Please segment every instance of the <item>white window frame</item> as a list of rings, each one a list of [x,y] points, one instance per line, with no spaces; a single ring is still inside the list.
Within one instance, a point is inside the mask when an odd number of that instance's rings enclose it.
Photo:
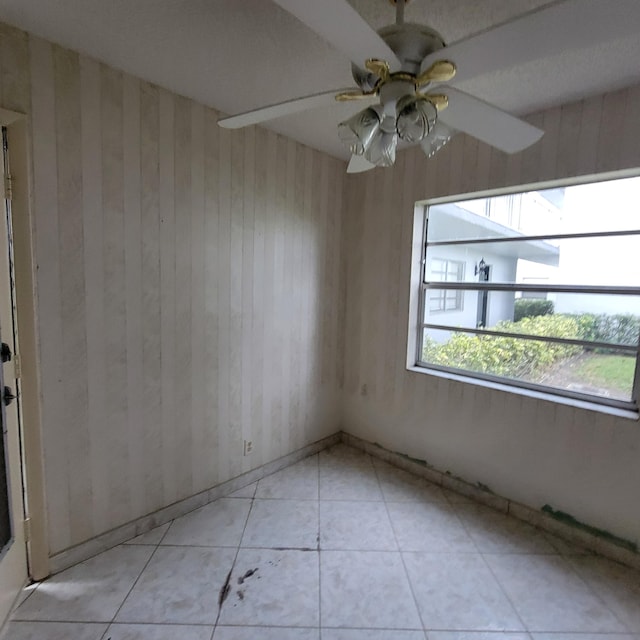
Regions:
[[[560,180],[437,198],[417,202],[414,209],[413,260],[411,286],[407,368],[413,371],[430,374],[470,383],[584,407],[612,411],[618,415],[635,419],[639,417],[638,402],[640,395],[640,344],[636,347],[571,339],[525,336],[544,341],[602,348],[619,347],[621,351],[633,352],[636,358],[634,379],[630,401],[619,400],[461,369],[433,364],[422,361],[423,334],[425,328],[451,330],[450,326],[424,322],[428,285],[426,281],[426,263],[428,210],[430,206],[484,198],[586,184],[639,176],[638,169],[585,176],[571,180]],[[510,284],[470,282],[453,283],[433,282],[432,287],[460,291],[515,291],[640,295],[640,287],[614,286],[569,286],[516,283]],[[542,240],[630,235],[630,231],[614,232],[535,235],[527,236],[518,235],[518,239]],[[481,329],[465,328],[464,333],[518,338],[523,339],[522,335]],[[469,244],[469,240],[429,243],[433,246]],[[640,228],[631,234],[640,235]],[[495,238],[486,241],[496,242]],[[505,238],[505,242],[513,239]]]

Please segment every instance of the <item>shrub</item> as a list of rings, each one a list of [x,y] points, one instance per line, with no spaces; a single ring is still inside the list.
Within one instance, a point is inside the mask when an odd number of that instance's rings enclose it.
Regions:
[[[531,378],[557,361],[580,353],[582,348],[578,346],[497,336],[456,333],[446,343],[440,344],[427,337],[423,346],[423,360],[430,363],[482,373],[515,378]],[[640,331],[640,317],[630,314],[583,314],[529,315],[517,321],[501,321],[492,330],[518,334],[599,341],[633,345],[637,344]],[[542,300],[527,300],[523,302],[549,302]]]
[[[458,333],[444,344],[439,344],[430,339],[426,340],[423,349],[423,360],[431,363],[501,376],[518,378],[529,377],[546,368],[558,360],[577,354],[581,349],[577,346],[531,340],[521,340],[516,338]],[[567,338],[579,338],[579,325],[575,318],[567,316],[554,316],[548,315],[525,318],[518,322],[503,321],[496,325],[492,330],[534,335]]]
[[[539,316],[550,315],[554,313],[554,305],[553,301],[543,299],[525,298],[519,298],[515,300],[514,311],[514,322],[517,322],[526,317],[535,317]]]
[[[584,339],[602,342],[606,342],[630,345],[637,345],[640,332],[640,317],[630,314],[594,314],[585,313],[581,314],[569,316],[576,318],[580,329],[580,337]]]

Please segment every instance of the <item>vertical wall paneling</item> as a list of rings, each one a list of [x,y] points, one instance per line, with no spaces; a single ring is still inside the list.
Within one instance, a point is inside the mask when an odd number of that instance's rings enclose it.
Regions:
[[[64,388],[59,369],[62,358],[63,333],[62,326],[62,304],[59,294],[61,287],[61,268],[58,238],[58,199],[54,65],[51,44],[33,37],[30,41],[30,65],[32,108],[31,117],[33,130],[39,134],[33,136],[33,160],[34,182],[33,191],[38,277],[38,309],[48,309],[46,323],[40,313],[38,327],[40,343],[42,403],[46,410],[43,414],[43,445],[48,454],[49,462],[45,461],[45,477],[47,489],[47,511],[50,547],[60,549],[70,545],[72,537],[70,514],[70,504],[67,454],[64,430],[65,421]],[[9,99],[3,93],[3,100]]]
[[[264,346],[263,357],[262,387],[263,391],[262,423],[263,427],[261,440],[258,445],[264,459],[268,459],[274,451],[277,437],[272,437],[268,425],[274,424],[274,407],[277,381],[275,373],[274,361],[276,353],[276,340],[275,336],[276,326],[274,316],[277,305],[275,298],[275,288],[276,280],[274,256],[275,252],[276,210],[276,159],[278,137],[271,131],[265,133],[266,141],[266,198],[263,202],[261,214],[265,221],[263,277],[263,301],[262,342]]]
[[[603,96],[596,96],[586,99],[582,104],[581,116],[579,135],[576,142],[577,152],[577,173],[587,175],[595,173],[598,161],[597,157],[598,141],[603,112]]]
[[[303,234],[305,157],[305,148],[296,144],[293,150],[295,154],[294,163],[292,206],[291,259],[291,271],[295,274],[304,273],[304,264],[302,260],[302,244]],[[304,418],[301,414],[302,405],[300,396],[302,387],[301,376],[301,369],[303,365],[300,357],[302,341],[301,336],[302,328],[298,322],[289,338],[291,346],[288,354],[292,403],[290,415],[290,422],[292,426],[292,446],[298,446],[305,438],[305,427]],[[295,275],[292,275],[293,298],[291,304],[291,313],[298,317],[302,317],[302,306],[305,288],[298,285]]]
[[[191,137],[191,155],[190,159],[191,185],[191,201],[190,247],[191,267],[189,288],[191,312],[190,323],[190,335],[191,341],[187,348],[191,356],[190,363],[188,361],[190,385],[187,389],[187,401],[190,405],[191,425],[192,435],[190,439],[193,480],[193,488],[210,486],[207,470],[208,466],[207,453],[209,449],[206,434],[208,430],[206,419],[206,378],[205,374],[206,362],[205,356],[206,330],[205,300],[206,296],[205,263],[206,250],[205,197],[205,108],[195,103],[190,103]]]
[[[145,469],[139,462],[146,454],[143,425],[145,418],[143,411],[144,390],[142,305],[143,301],[142,268],[141,187],[141,125],[140,84],[138,80],[126,75],[123,80],[123,155],[124,177],[124,228],[126,307],[127,401],[128,413],[127,435],[128,439],[129,481],[132,513],[140,513],[145,507]]]
[[[311,361],[317,357],[316,344],[313,339],[315,310],[313,306],[315,292],[311,286],[303,287],[301,312],[303,317],[311,320],[300,324],[300,331],[303,344],[313,344],[314,348],[307,358],[300,358],[301,374],[301,382],[303,386],[304,410],[301,417],[304,428],[305,440],[314,430],[311,413],[308,408],[314,394],[311,372]],[[309,147],[304,147],[303,183],[302,224],[305,232],[301,242],[301,256],[303,268],[308,275],[313,272],[314,257],[313,253],[314,239],[309,231],[313,228],[313,202],[312,198],[316,167],[317,156]]]
[[[336,363],[342,362],[338,346],[343,332],[342,304],[343,298],[341,289],[342,269],[342,246],[341,239],[343,231],[342,221],[343,199],[344,192],[341,186],[342,179],[345,169],[342,164],[333,163],[330,188],[334,198],[331,210],[331,219],[330,234],[326,240],[328,253],[332,256],[329,265],[331,272],[332,283],[330,293],[333,297],[338,292],[338,302],[331,307],[331,330],[328,337],[331,345],[328,357],[328,386],[336,381],[340,385],[340,376],[336,376]]]
[[[191,228],[194,211],[192,207],[192,118],[190,101],[178,97],[175,101],[174,120],[175,142],[174,171],[175,181],[174,193],[175,209],[175,365],[175,441],[177,465],[176,469],[178,498],[187,497],[193,493],[192,472],[193,468],[192,449],[192,374],[191,364],[193,356],[191,351],[192,341],[192,302],[194,295],[192,288],[192,252],[193,248]]]
[[[478,159],[476,166],[474,191],[477,190],[482,189],[489,184],[489,171],[491,167],[491,147],[486,144],[480,144],[478,147]],[[518,177],[520,174],[520,168],[522,165],[522,156],[518,153]],[[515,172],[513,168],[511,172]]]
[[[527,176],[538,175],[540,168],[540,163],[541,149],[544,139],[544,144],[549,145],[546,132],[540,141],[525,151],[522,155],[522,161],[521,174],[524,180]],[[544,114],[537,113],[527,119],[531,125],[544,129]],[[502,184],[502,175],[495,176],[491,175],[491,188],[498,187]]]
[[[88,404],[88,430],[91,446],[89,457],[92,472],[93,514],[93,526],[99,529],[103,524],[100,520],[108,502],[108,461],[100,454],[104,449],[107,436],[104,416],[106,411],[106,388],[104,363],[104,302],[103,298],[104,282],[102,192],[101,117],[101,80],[99,63],[85,59],[80,59],[81,82],[82,180],[84,247],[84,258],[86,317]]]
[[[230,237],[231,215],[231,132],[222,128],[218,133],[219,144],[218,153],[218,199],[219,215],[216,270],[214,276],[217,282],[218,348],[217,354],[218,374],[217,384],[218,400],[218,473],[219,477],[230,477],[229,455],[230,449],[229,425],[230,417],[229,407],[230,333]]]
[[[349,212],[345,219],[345,231],[349,239],[349,250],[352,256],[345,263],[345,271],[346,275],[345,284],[347,299],[352,303],[345,311],[345,343],[347,334],[352,342],[349,346],[349,357],[352,363],[345,365],[345,388],[350,393],[354,393],[358,383],[360,350],[359,315],[362,311],[362,291],[360,273],[363,264],[362,253],[362,240],[360,228],[360,219],[364,215],[366,186],[368,182],[368,174],[356,174],[351,181],[350,187],[347,192],[347,197],[345,209]]]
[[[345,377],[345,362],[344,358],[346,329],[346,300],[347,290],[346,283],[347,263],[346,254],[347,222],[341,211],[346,211],[348,204],[348,192],[346,186],[346,180],[343,185],[340,202],[340,211],[336,213],[339,225],[339,270],[338,285],[339,291],[337,323],[338,321],[337,354],[334,366],[335,370],[335,377],[338,383],[338,388],[341,396],[344,389]],[[339,166],[338,171],[342,174],[343,168]],[[339,410],[341,416],[342,411],[342,407],[340,403]]]
[[[251,339],[251,434],[254,445],[253,460],[260,464],[267,459],[263,439],[266,429],[264,410],[265,390],[263,385],[265,360],[265,352],[263,335],[266,312],[265,286],[266,282],[265,273],[265,235],[267,228],[267,210],[265,204],[267,197],[267,132],[262,128],[255,128],[255,189],[253,201],[254,215],[252,289],[253,305]]]
[[[399,324],[399,310],[402,286],[401,269],[400,239],[403,226],[402,206],[391,196],[387,201],[388,209],[393,218],[390,231],[385,238],[388,266],[382,292],[384,303],[389,312],[382,328],[382,340],[381,345],[384,349],[384,368],[387,373],[382,378],[380,385],[384,400],[392,406],[395,402],[396,374],[397,360],[396,356],[397,342],[396,335]],[[399,154],[398,161],[398,171],[393,173],[388,180],[388,190],[390,194],[401,192],[403,176],[406,169],[407,154]]]
[[[441,184],[447,193],[463,193],[463,162],[465,158],[465,154],[466,136],[456,136],[448,145],[450,153],[450,167],[448,175],[448,181]]]
[[[621,144],[611,144],[615,140],[623,140],[626,135],[624,129],[627,98],[629,92],[625,89],[606,94],[603,98],[603,114],[598,141],[596,171],[601,172],[613,170],[619,166],[619,159]]]
[[[460,192],[465,193],[472,193],[475,189],[475,184],[478,171],[478,150],[480,145],[478,140],[469,136],[463,136],[464,144],[462,148],[463,153],[461,170],[461,181]]]
[[[286,313],[292,317],[298,314],[298,304],[302,280],[296,278],[295,273],[302,274],[297,269],[297,233],[299,226],[299,217],[297,209],[296,192],[296,176],[301,167],[298,166],[298,146],[291,140],[287,140],[286,156],[287,160],[286,182],[285,187],[286,210],[289,224],[285,225],[284,244],[284,260],[283,264],[284,274],[284,297],[283,304]],[[303,431],[299,432],[296,425],[298,408],[298,399],[295,387],[295,359],[296,329],[283,336],[283,343],[287,345],[283,352],[283,387],[289,389],[288,402],[285,403],[283,421],[286,426],[286,439],[283,444],[285,450],[299,448]],[[320,244],[324,247],[324,233]],[[319,225],[327,224],[324,220]],[[329,345],[323,342],[328,350]],[[320,337],[320,342],[325,339]]]
[[[219,174],[219,128],[216,122],[217,114],[211,110],[205,110],[205,125],[204,174],[205,178],[204,213],[204,330],[205,334],[204,345],[200,345],[204,358],[204,443],[204,447],[201,453],[202,474],[205,480],[204,486],[211,486],[224,477],[221,472],[217,453],[221,450],[219,412],[219,344],[220,302],[219,298],[220,274],[220,231],[219,226],[221,202],[219,198],[220,185],[216,179]]]
[[[123,121],[123,78],[121,73],[101,65],[102,172],[104,288],[103,292],[105,320],[104,331],[106,422],[105,426],[107,447],[110,452],[108,485],[109,491],[107,517],[121,521],[131,519],[130,486],[128,476],[128,454],[126,317],[124,210]]]
[[[141,201],[142,319],[142,414],[145,420],[136,428],[143,440],[144,456],[136,461],[143,469],[146,508],[156,509],[164,504],[164,492],[162,420],[162,371],[161,266],[160,261],[161,249],[160,184],[160,106],[158,89],[146,83],[140,83],[140,197]]]
[[[272,327],[273,347],[271,353],[271,365],[274,384],[277,391],[274,395],[271,416],[272,423],[283,426],[274,440],[272,451],[278,456],[283,449],[287,436],[284,420],[284,400],[281,394],[283,386],[283,347],[285,338],[283,334],[283,322],[288,311],[284,304],[284,221],[286,203],[287,143],[286,139],[278,137],[276,142],[275,202],[275,208],[271,210],[274,216],[273,272],[274,287],[273,291],[274,305],[272,309],[273,318]]]
[[[178,498],[178,481],[176,451],[176,395],[175,376],[176,364],[175,287],[176,267],[175,244],[175,111],[174,96],[162,89],[159,93],[159,180],[160,202],[160,279],[161,341],[161,380],[162,461],[164,494],[163,499],[168,505]]]
[[[558,143],[562,112],[561,107],[557,107],[545,111],[543,121],[542,127],[545,132],[539,144],[540,148],[540,165],[539,172],[540,180],[552,180],[557,174]]]
[[[229,287],[230,291],[229,322],[229,332],[228,337],[229,353],[228,374],[230,383],[228,400],[229,412],[228,423],[221,426],[228,431],[230,452],[238,452],[241,456],[243,448],[241,423],[242,415],[242,368],[243,338],[242,310],[243,288],[242,270],[243,264],[244,178],[244,144],[246,132],[242,130],[235,130],[231,136],[231,176],[229,248],[230,254]],[[242,457],[231,457],[230,475],[236,475],[242,471]]]
[[[623,133],[619,148],[619,159],[620,166],[633,166],[637,155],[637,142],[640,138],[640,119],[637,114],[640,113],[640,84],[627,89],[627,98],[623,124],[622,129]]]
[[[87,340],[86,336],[85,295],[82,190],[82,166],[80,116],[80,68],[77,54],[56,47],[53,52],[54,74],[56,87],[55,106],[57,142],[58,208],[65,213],[59,218],[58,233],[61,266],[60,279],[62,310],[62,358],[59,363],[64,392],[64,403],[69,416],[64,438],[69,462],[73,461],[74,471],[83,481],[69,485],[70,516],[72,528],[81,539],[91,533],[91,522],[85,516],[91,512],[91,478],[90,439],[85,427],[88,417]]]
[[[505,183],[507,168],[507,154],[493,147],[491,150],[489,176],[489,188],[498,188]],[[539,161],[539,144],[536,144],[535,153],[527,154],[526,158],[537,168]],[[537,124],[542,125],[542,122],[537,122]]]
[[[560,128],[558,134],[558,149],[556,161],[556,175],[567,175],[571,168],[576,166],[577,161],[578,149],[577,141],[580,133],[583,102],[576,102],[561,106]]]
[[[253,276],[255,221],[255,173],[256,131],[255,127],[250,127],[245,132],[243,166],[242,241],[242,256],[241,265],[242,271],[241,326],[242,330],[241,373],[241,388],[240,433],[244,439],[253,442],[252,426],[253,380],[252,372],[253,366],[253,325],[255,314],[253,295],[254,291],[253,282]],[[242,471],[246,471],[252,467],[252,456],[243,457]]]
[[[330,309],[329,305],[322,304],[324,300],[330,298],[328,275],[329,269],[326,241],[322,241],[317,252],[317,269],[320,285],[314,296],[316,303],[316,340],[329,347],[326,338],[328,331]],[[320,222],[318,229],[321,239],[326,240],[328,233],[328,221],[331,214],[329,210],[331,189],[329,161],[328,157],[321,157],[320,173],[317,177],[319,184],[319,200]],[[321,389],[326,381],[325,377],[329,375],[326,365],[326,357],[327,351],[318,352],[313,362],[314,366],[314,385]],[[317,397],[314,401],[317,409],[322,413],[322,399]]]

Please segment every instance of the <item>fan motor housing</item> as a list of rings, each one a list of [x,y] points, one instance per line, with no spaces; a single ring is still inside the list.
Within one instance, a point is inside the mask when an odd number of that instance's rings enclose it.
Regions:
[[[402,63],[401,71],[415,75],[421,71],[421,64],[424,58],[432,53],[441,49],[446,46],[443,38],[438,32],[428,26],[411,23],[393,24],[382,28],[377,32],[399,58]],[[368,70],[352,63],[352,75],[357,85],[365,92],[374,90],[379,77]]]

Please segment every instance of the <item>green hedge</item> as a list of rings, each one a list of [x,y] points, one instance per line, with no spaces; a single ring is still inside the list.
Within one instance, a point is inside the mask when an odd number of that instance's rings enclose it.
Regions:
[[[582,347],[506,337],[456,333],[446,343],[440,344],[427,337],[423,349],[423,361],[430,363],[507,377],[524,378],[531,377],[544,370],[556,361],[581,353]],[[626,344],[637,344],[640,327],[640,317],[630,314],[554,314],[522,318],[518,322],[503,321],[494,326],[492,330],[520,334],[575,339],[579,339]]]
[[[514,311],[514,322],[517,322],[526,317],[535,317],[539,316],[550,315],[554,313],[554,305],[553,301],[542,299],[519,298],[515,300]]]
[[[423,358],[425,362],[464,369],[471,371],[515,378],[529,377],[546,368],[558,360],[580,353],[581,348],[576,346],[504,337],[467,334],[459,333],[452,336],[450,340],[443,344],[439,344],[427,337],[423,350]],[[525,318],[518,322],[502,321],[491,329],[498,331],[565,338],[579,338],[579,326],[576,318],[562,315],[548,315]]]
[[[569,316],[576,319],[578,323],[580,331],[580,337],[583,339],[603,342],[607,342],[630,345],[634,345],[638,343],[638,337],[640,334],[640,317],[632,314],[594,314],[584,313]]]

